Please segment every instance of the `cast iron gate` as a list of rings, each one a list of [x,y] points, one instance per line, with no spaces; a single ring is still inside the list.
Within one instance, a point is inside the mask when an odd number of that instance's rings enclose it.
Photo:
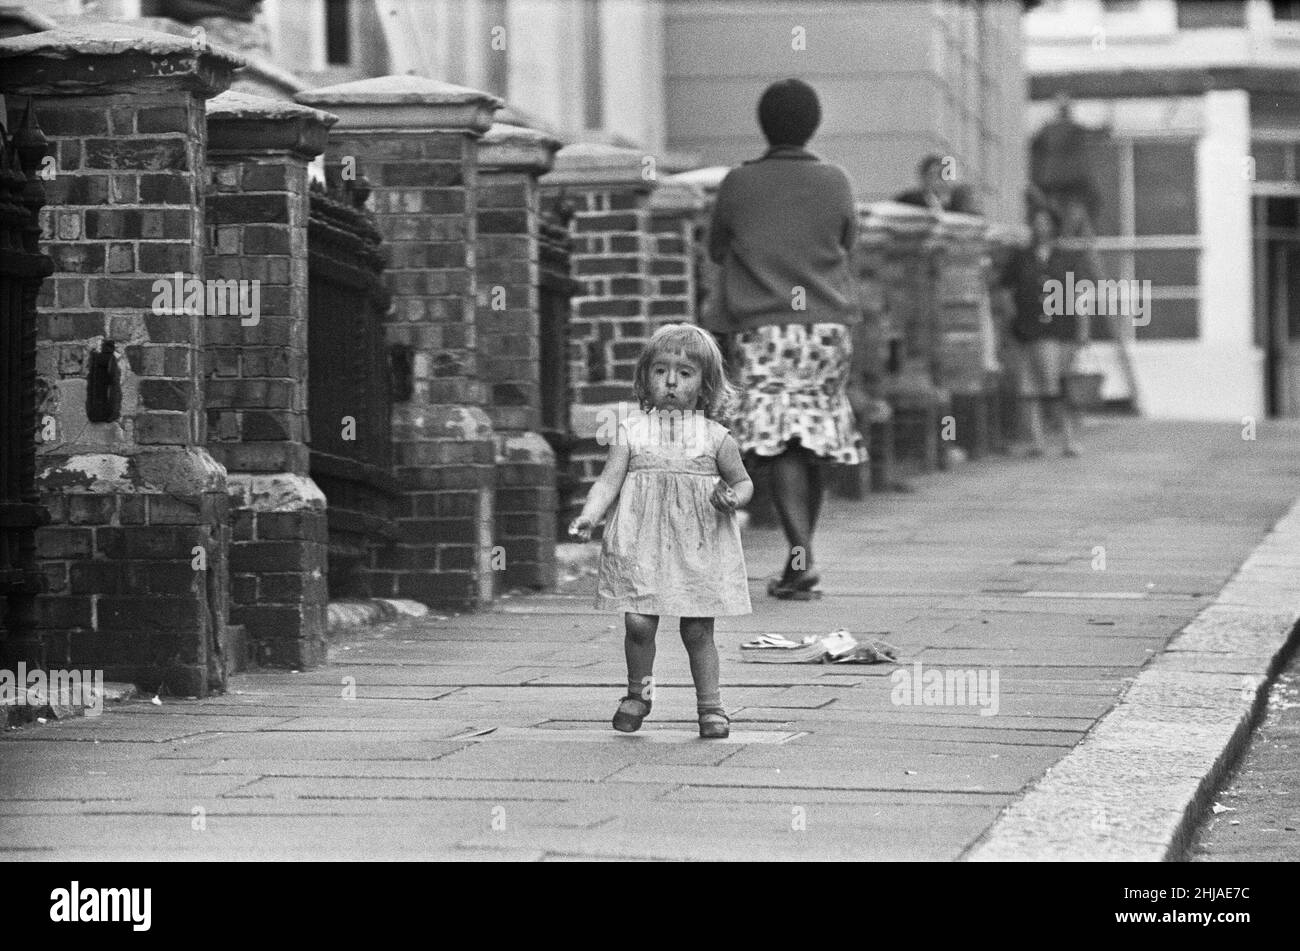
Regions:
[[[370,566],[371,552],[395,537],[393,514],[396,494],[391,462],[391,411],[394,383],[391,366],[402,364],[399,353],[391,364],[382,325],[390,302],[381,280],[384,262],[379,250],[381,237],[364,213],[314,188],[309,223],[309,319],[308,323],[310,474],[328,499],[329,579],[331,597],[368,595],[362,569]]]
[[[44,668],[45,660],[35,628],[35,597],[43,588],[43,577],[36,568],[35,529],[47,520],[35,489],[36,445],[36,297],[43,279],[54,271],[52,261],[39,252],[38,213],[46,198],[38,174],[47,147],[29,102],[17,132],[11,136],[0,126],[0,666],[13,669],[19,661]]]
[[[571,246],[567,218],[563,210],[549,210],[540,217],[539,234],[539,314],[541,434],[551,446],[556,456],[556,485],[559,510],[557,524],[561,539],[567,540],[567,527],[582,504],[576,493],[579,485],[570,473],[569,454],[572,442],[569,423],[568,366],[570,298],[581,285],[570,276]]]

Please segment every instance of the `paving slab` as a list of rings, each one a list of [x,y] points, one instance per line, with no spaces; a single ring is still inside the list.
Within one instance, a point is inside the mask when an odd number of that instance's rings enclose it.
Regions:
[[[224,697],[123,705],[99,718],[32,726],[0,735],[0,856],[27,860],[388,858],[517,861],[772,858],[953,860],[1001,848],[1007,858],[1077,858],[1079,828],[1091,842],[1122,843],[1106,856],[1153,857],[1180,833],[1184,812],[1168,796],[1204,781],[1206,764],[1240,736],[1242,717],[1263,694],[1262,673],[1296,604],[1300,545],[1285,533],[1300,471],[1300,425],[1269,422],[1245,445],[1236,426],[1108,420],[1089,426],[1085,458],[1029,461],[997,457],[916,478],[916,493],[828,501],[816,553],[826,595],[799,605],[766,598],[764,577],[780,565],[784,539],[769,528],[744,533],[754,615],[717,621],[725,704],[735,717],[732,738],[718,744],[697,739],[688,666],[673,617],[661,625],[655,711],[638,736],[615,735],[608,722],[624,684],[620,619],[592,609],[589,575],[556,592],[506,598],[482,613],[405,618],[339,635],[322,669],[240,673]],[[840,627],[898,645],[901,662],[876,666],[743,664],[738,645],[759,633],[822,634]],[[892,676],[918,662],[929,670],[999,673],[996,716],[968,704],[895,704]],[[194,807],[205,809],[206,832],[192,830]]]

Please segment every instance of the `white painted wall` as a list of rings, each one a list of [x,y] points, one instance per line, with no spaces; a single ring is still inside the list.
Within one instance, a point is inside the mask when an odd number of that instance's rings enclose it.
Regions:
[[[1242,160],[1250,151],[1250,95],[1240,90],[1210,91],[1203,96],[1203,131],[1197,147],[1197,191],[1198,225],[1203,248],[1200,258],[1200,335],[1197,341],[1146,341],[1135,346],[1135,358],[1149,415],[1158,417],[1239,420],[1243,417],[1264,415],[1263,352],[1253,344],[1253,268],[1251,234],[1251,182],[1243,171]]]

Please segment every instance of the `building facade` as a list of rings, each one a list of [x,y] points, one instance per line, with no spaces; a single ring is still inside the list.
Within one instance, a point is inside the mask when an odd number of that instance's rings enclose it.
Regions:
[[[1032,132],[1052,119],[1061,96],[1069,97],[1076,122],[1109,132],[1109,142],[1098,157],[1094,180],[1099,191],[1098,246],[1108,277],[1152,282],[1152,307],[1135,331],[1133,354],[1143,412],[1158,417],[1235,419],[1300,415],[1300,296],[1295,277],[1300,251],[1300,196],[1296,158],[1300,140],[1300,4],[1263,0],[1205,3],[1180,0],[1047,0],[1024,16],[1031,103],[1025,125]],[[1113,359],[1109,349],[1098,347],[1095,356],[1104,366]]]
[[[880,201],[914,185],[916,163],[926,153],[952,157],[955,175],[972,189],[982,210],[996,222],[1019,222],[1024,180],[1022,113],[1025,98],[1018,0],[859,0],[793,3],[747,0],[378,0],[373,4],[332,0],[264,0],[273,61],[315,83],[411,72],[493,92],[518,111],[568,140],[594,140],[643,149],[676,170],[702,165],[734,165],[762,151],[755,115],[756,100],[767,83],[789,76],[806,77],[822,94],[824,118],[815,146],[825,157],[845,166],[864,201]]]

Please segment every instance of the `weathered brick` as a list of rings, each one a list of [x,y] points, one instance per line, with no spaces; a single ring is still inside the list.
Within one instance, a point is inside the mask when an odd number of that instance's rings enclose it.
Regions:
[[[202,592],[206,583],[203,571],[193,568],[191,562],[138,562],[130,565],[128,575],[130,587],[121,593],[128,594],[144,592],[150,594],[180,596]]]
[[[68,522],[73,525],[106,525],[111,522],[116,508],[116,496],[104,495],[76,494],[68,497]]]
[[[167,559],[184,560],[188,565],[194,556],[193,549],[199,542],[199,533],[196,529],[165,526],[146,525],[103,528],[96,529],[96,554],[112,559]]]
[[[42,559],[57,559],[90,557],[92,549],[92,531],[87,528],[71,528],[43,527],[36,532],[37,556]]]
[[[138,253],[140,271],[162,274],[184,272],[193,264],[193,248],[188,243],[176,242],[141,242]]]
[[[187,140],[172,138],[95,139],[91,137],[84,142],[84,162],[86,168],[117,169],[140,169],[153,171],[172,170],[184,171],[191,168]]]
[[[119,594],[129,591],[126,567],[123,563],[115,561],[86,561],[72,564],[69,573],[69,586],[73,594]]]
[[[145,412],[136,414],[133,418],[135,438],[140,445],[185,445],[192,442],[190,414],[186,413]]]
[[[153,495],[148,498],[148,520],[150,525],[197,525],[204,523],[204,514],[202,500],[196,496],[183,497],[170,495]]]
[[[304,512],[265,512],[257,514],[257,538],[265,540],[280,540],[295,539],[318,540],[322,538],[321,529],[325,522],[325,514],[312,511]]]
[[[64,106],[51,108],[45,105],[40,112],[40,124],[44,133],[48,136],[82,136],[105,135],[109,132],[107,109],[101,108],[75,108]]]
[[[304,545],[296,541],[257,541],[235,543],[231,550],[231,570],[249,573],[309,571],[321,566],[321,553],[317,550],[320,546]]]
[[[204,626],[206,607],[198,597],[181,598],[128,596],[107,596],[99,598],[97,606],[98,629],[102,631],[140,632],[157,631],[171,635],[201,631]],[[178,647],[184,643],[183,638],[175,638],[174,642]]]
[[[207,203],[208,223],[213,225],[240,223],[260,224],[289,221],[288,213],[289,205],[286,197],[278,195],[253,195],[234,194],[211,197]]]
[[[93,611],[92,598],[88,596],[73,597],[62,595],[37,595],[36,600],[37,627],[44,629],[69,629],[88,628],[92,626]]]
[[[195,199],[195,191],[191,180],[187,177],[173,174],[144,174],[139,177],[139,200],[144,204],[191,204]]]
[[[148,133],[171,132],[187,132],[189,128],[189,111],[183,107],[148,107],[137,110],[137,131],[142,134]]]
[[[139,381],[139,392],[142,404],[146,408],[150,410],[183,411],[189,408],[192,388],[190,382],[168,379],[144,379]]]

